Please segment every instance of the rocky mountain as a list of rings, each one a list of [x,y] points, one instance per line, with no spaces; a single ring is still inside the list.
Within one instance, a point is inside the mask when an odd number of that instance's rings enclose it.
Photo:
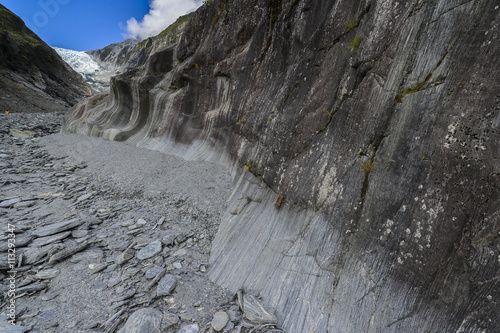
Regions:
[[[23,21],[4,6],[0,4],[0,111],[47,111],[62,110],[74,105],[83,98],[91,95],[92,90],[84,81],[81,76],[70,68],[61,58],[58,54],[30,30],[25,25]]]
[[[108,67],[112,67],[117,70],[127,63],[132,53],[130,52],[134,47],[140,40],[134,39],[127,39],[127,40],[109,45],[102,49],[99,49],[86,51],[86,53],[92,57],[97,61],[102,64]]]
[[[145,64],[148,58],[155,52],[164,47],[178,42],[182,33],[193,14],[193,13],[192,13],[180,17],[159,34],[141,41],[137,39],[130,39],[117,43],[112,44],[102,49],[86,51],[86,53],[92,56],[105,68],[111,68],[118,72],[123,72],[134,69]]]
[[[280,325],[290,332],[496,332],[500,326],[500,182],[499,178],[500,104],[499,86],[500,20],[498,1],[413,0],[407,1],[365,0],[361,1],[259,0],[227,1],[207,1],[189,21],[179,43],[151,55],[144,67],[113,78],[110,93],[90,98],[74,107],[65,118],[62,131],[128,142],[191,159],[215,161],[232,167],[236,186],[212,246],[209,273],[212,280],[234,292],[242,288],[259,293],[266,307],[273,309]]]

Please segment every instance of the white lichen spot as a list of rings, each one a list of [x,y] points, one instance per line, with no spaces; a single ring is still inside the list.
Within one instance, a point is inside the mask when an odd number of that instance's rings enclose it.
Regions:
[[[386,223],[388,227],[392,227],[394,224],[394,222],[392,220],[388,219]]]
[[[491,295],[489,295],[485,298],[487,298],[487,300],[491,301],[493,298]]]
[[[421,206],[422,210],[426,210],[427,208],[428,207],[424,204]]]
[[[403,240],[402,240],[399,245],[402,246],[404,246],[405,245],[405,241]]]
[[[406,205],[403,205],[401,209],[402,212],[405,212],[407,208]]]
[[[403,264],[404,261],[403,261],[401,257],[398,257],[397,260],[398,264]]]
[[[342,186],[336,184],[336,176],[337,172],[335,167],[331,167],[326,173],[319,189],[318,196],[318,201],[322,206],[326,201],[330,204],[334,203],[339,195],[342,191]],[[327,162],[325,164],[320,171],[321,175],[325,171]]]
[[[423,188],[423,185],[421,185],[417,188],[420,190],[424,189]]]
[[[414,237],[419,239],[420,237],[421,239],[421,234],[420,230],[416,230],[414,236]]]
[[[411,234],[411,231],[408,227],[405,231],[407,235],[408,233],[408,235]]]
[[[457,219],[458,218],[454,217],[453,216],[452,221],[456,221]]]
[[[417,197],[414,198],[415,202],[416,202],[420,199]]]
[[[419,251],[423,251],[424,247],[423,246],[419,244],[418,247]]]
[[[445,135],[445,140],[444,147],[446,148],[450,148],[451,144],[457,142],[457,138],[454,136],[456,132],[457,123],[453,123],[448,126],[448,132],[446,136]]]

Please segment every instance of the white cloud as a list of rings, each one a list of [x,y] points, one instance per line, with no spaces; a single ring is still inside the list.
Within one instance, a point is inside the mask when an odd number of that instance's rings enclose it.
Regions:
[[[150,9],[149,13],[145,15],[141,21],[137,21],[136,18],[130,18],[127,22],[125,37],[130,38],[138,37],[142,39],[156,35],[162,31],[171,24],[179,17],[195,10],[202,4],[202,0],[150,0]]]

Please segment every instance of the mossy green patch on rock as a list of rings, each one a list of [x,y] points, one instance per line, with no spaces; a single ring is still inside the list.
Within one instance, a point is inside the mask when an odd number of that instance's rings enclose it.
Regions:
[[[405,96],[418,92],[426,88],[432,75],[433,74],[428,74],[424,80],[424,81],[420,82],[408,87],[404,87],[401,92],[395,97],[395,101],[396,103],[400,103]]]
[[[362,37],[358,35],[357,35],[351,40],[349,48],[352,51],[357,52],[362,41]]]
[[[358,26],[358,24],[355,18],[352,18],[346,25],[346,33],[351,31]]]

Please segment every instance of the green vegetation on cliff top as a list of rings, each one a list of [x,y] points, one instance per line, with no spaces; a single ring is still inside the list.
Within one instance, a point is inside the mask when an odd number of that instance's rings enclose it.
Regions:
[[[0,64],[13,68],[13,69],[22,67],[26,68],[33,64],[38,66],[51,67],[57,56],[55,52],[33,32],[26,27],[24,23],[20,18],[5,7],[0,4]]]
[[[164,30],[157,35],[153,37],[148,38],[138,43],[135,47],[144,48],[150,39],[153,43],[159,40],[163,40],[165,44],[177,43],[184,30],[185,25],[191,18],[194,14],[194,12],[179,17],[178,19]]]

